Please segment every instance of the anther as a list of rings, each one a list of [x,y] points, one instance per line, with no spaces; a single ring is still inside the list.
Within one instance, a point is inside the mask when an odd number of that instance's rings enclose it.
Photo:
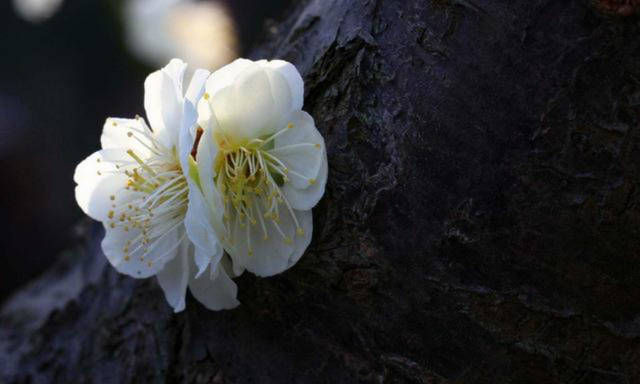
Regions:
[[[134,136],[133,135],[133,134],[130,130],[128,133],[127,131],[127,136],[130,137]]]
[[[110,218],[111,220],[114,216],[114,211],[112,210],[111,209],[108,213],[109,220]]]
[[[315,144],[315,148],[320,149],[321,147],[321,145],[317,143]]]
[[[294,128],[294,125],[291,121],[289,124],[288,122],[287,128],[292,129],[290,128]]]
[[[316,179],[314,178],[310,178],[308,181],[310,185],[312,185],[316,183]]]
[[[110,200],[113,201],[115,200],[115,195],[110,195]]]
[[[303,229],[300,227],[299,226],[296,230],[297,235],[302,236],[304,236],[304,232],[305,233]]]
[[[204,99],[207,100],[208,100],[210,96],[209,94],[205,92],[203,96]]]

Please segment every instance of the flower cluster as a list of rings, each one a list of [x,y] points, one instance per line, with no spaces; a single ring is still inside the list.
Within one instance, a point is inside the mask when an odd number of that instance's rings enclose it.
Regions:
[[[295,66],[283,61],[254,61],[239,59],[211,74],[204,70],[196,70],[188,86],[182,86],[187,64],[175,58],[164,68],[151,74],[146,80],[144,105],[148,123],[141,117],[130,119],[107,118],[101,138],[102,150],[95,152],[78,165],[74,174],[76,200],[85,213],[104,224],[106,233],[102,245],[105,256],[118,271],[136,278],[156,276],[168,302],[176,312],[184,310],[186,289],[207,308],[217,310],[238,306],[237,288],[232,279],[247,270],[259,276],[269,276],[282,272],[295,264],[310,243],[312,232],[311,209],[323,195],[328,171],[325,144],[310,115],[303,111],[303,81]]]

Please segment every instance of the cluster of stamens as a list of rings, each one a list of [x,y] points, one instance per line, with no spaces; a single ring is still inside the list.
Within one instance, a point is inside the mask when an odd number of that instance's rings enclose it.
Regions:
[[[141,118],[140,119],[145,130],[141,130],[130,127],[122,128],[128,129],[127,136],[141,144],[149,150],[150,155],[143,159],[132,149],[127,149],[128,160],[122,160],[116,163],[114,173],[123,173],[127,176],[126,183],[120,191],[110,197],[111,209],[108,213],[108,224],[110,228],[119,228],[126,232],[132,231],[132,237],[125,242],[122,251],[126,262],[134,255],[151,267],[155,261],[174,250],[180,243],[181,239],[161,254],[154,253],[153,258],[144,259],[150,252],[154,250],[163,239],[183,223],[188,201],[188,184],[178,161],[175,148],[168,149],[157,140]]]
[[[269,239],[269,226],[273,227],[278,236],[287,244],[293,244],[292,234],[286,234],[281,225],[281,215],[286,214],[290,215],[295,225],[295,231],[298,236],[303,236],[304,232],[294,211],[281,190],[281,186],[290,181],[288,177],[293,176],[306,179],[311,184],[315,183],[315,179],[305,177],[289,168],[267,149],[276,137],[282,134],[289,129],[293,129],[294,125],[290,123],[283,129],[264,139],[255,139],[242,144],[234,144],[221,134],[217,139],[220,150],[215,165],[217,176],[216,183],[223,196],[224,208],[224,219],[226,231],[226,239],[233,246],[231,231],[245,231],[247,248],[249,257],[254,254],[251,242],[251,231],[260,231],[264,241]]]

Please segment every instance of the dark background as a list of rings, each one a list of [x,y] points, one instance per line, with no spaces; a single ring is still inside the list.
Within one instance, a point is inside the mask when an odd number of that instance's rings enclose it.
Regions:
[[[143,80],[154,69],[136,60],[127,49],[120,11],[124,1],[105,1],[66,0],[53,17],[39,24],[30,23],[18,17],[14,11],[12,1],[0,1],[0,48],[2,52],[0,63],[0,178],[2,185],[0,197],[0,302],[16,288],[41,272],[54,261],[56,254],[69,245],[73,237],[72,227],[83,215],[74,200],[73,172],[76,164],[99,147],[99,137],[105,117],[132,117],[136,114],[144,115],[143,102]],[[226,1],[236,24],[242,54],[257,41],[262,40],[265,21],[281,15],[289,0],[259,1]]]

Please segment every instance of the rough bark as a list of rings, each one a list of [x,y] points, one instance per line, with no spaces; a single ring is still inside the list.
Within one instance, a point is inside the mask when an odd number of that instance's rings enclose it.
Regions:
[[[154,279],[139,281],[124,277],[108,267],[99,250],[100,226],[87,224],[78,248],[64,255],[56,267],[17,295],[4,308],[0,330],[0,382],[109,382],[268,383],[272,382],[487,383],[633,383],[640,379],[640,197],[637,186],[640,174],[640,25],[635,11],[616,12],[613,6],[638,4],[624,1],[472,0],[317,0],[298,3],[284,23],[273,27],[254,57],[279,57],[295,62],[306,80],[305,108],[313,115],[327,143],[330,171],[326,196],[314,210],[314,242],[299,263],[285,274],[262,280],[247,273],[238,279],[241,306],[233,311],[209,312],[189,297],[185,312],[173,315]]]

